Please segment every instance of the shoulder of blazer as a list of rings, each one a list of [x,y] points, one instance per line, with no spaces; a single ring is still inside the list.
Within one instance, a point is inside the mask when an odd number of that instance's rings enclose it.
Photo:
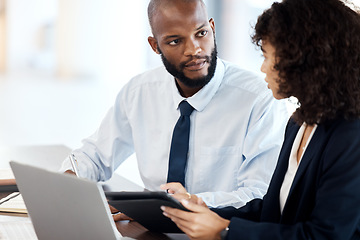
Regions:
[[[330,137],[332,136],[338,138],[344,137],[358,139],[360,136],[358,133],[360,130],[360,119],[347,120],[347,119],[342,118],[338,118],[331,121],[327,121],[319,124],[318,127],[322,129],[325,136]]]

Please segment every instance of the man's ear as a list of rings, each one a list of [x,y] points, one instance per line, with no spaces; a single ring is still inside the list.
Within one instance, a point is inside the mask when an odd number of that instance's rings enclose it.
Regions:
[[[148,42],[150,45],[152,49],[155,53],[160,54],[160,52],[158,50],[158,45],[157,40],[153,37],[149,36],[148,38]]]
[[[215,33],[215,23],[213,18],[210,18],[209,21],[210,27],[212,28],[214,35]]]

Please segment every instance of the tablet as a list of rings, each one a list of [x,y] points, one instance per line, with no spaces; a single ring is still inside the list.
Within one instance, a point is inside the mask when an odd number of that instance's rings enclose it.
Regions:
[[[133,219],[138,222],[150,231],[166,233],[182,233],[182,232],[171,219],[164,216],[162,210],[159,208],[162,206],[167,206],[180,209],[185,211],[189,211],[177,200],[170,195],[164,192],[105,192],[109,204]]]

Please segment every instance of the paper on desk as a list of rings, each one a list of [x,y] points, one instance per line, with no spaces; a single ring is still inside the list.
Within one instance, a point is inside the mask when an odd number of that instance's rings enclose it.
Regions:
[[[27,210],[23,199],[20,193],[17,196],[8,200],[4,202],[1,201],[4,199],[6,199],[6,197],[0,200],[0,202],[3,202],[0,205],[0,212],[17,213],[22,213],[26,214],[27,212]],[[12,193],[15,194],[17,193]]]
[[[3,240],[25,240],[23,239],[30,240],[35,240],[39,239],[36,236],[33,226],[31,222],[17,221],[11,221],[9,222],[0,222],[0,239]]]

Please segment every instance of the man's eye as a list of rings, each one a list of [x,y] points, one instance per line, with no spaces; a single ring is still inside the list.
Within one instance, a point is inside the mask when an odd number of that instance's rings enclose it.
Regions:
[[[177,45],[179,43],[179,39],[174,39],[176,40],[173,40],[167,44],[171,45]]]
[[[200,31],[197,35],[198,37],[202,37],[207,35],[208,31],[204,30],[202,31]]]

